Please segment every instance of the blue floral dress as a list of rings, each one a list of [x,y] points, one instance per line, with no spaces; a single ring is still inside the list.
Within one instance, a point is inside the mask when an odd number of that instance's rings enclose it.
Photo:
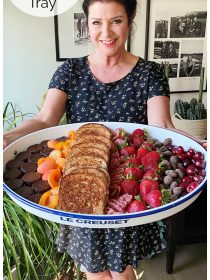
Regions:
[[[92,73],[89,67],[87,56],[80,58],[67,59],[57,70],[50,81],[49,88],[56,88],[66,92],[68,97],[66,109],[66,114],[68,123],[84,122],[113,121],[147,124],[147,100],[152,97],[157,96],[169,96],[169,89],[167,80],[163,73],[163,68],[158,64],[154,62],[147,62],[140,58],[131,71],[123,78],[117,81],[109,83],[103,83],[97,80]],[[135,269],[139,260],[161,251],[161,229],[159,223],[154,223],[126,228],[100,229],[94,229],[73,227],[61,225],[60,232],[57,240],[58,250],[61,252],[67,251],[78,264],[83,265],[90,272],[100,272],[106,270],[120,272],[124,271],[127,265],[132,265]]]

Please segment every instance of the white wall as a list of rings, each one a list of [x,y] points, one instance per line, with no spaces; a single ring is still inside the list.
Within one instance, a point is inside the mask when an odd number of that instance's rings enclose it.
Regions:
[[[55,70],[63,62],[56,62],[54,30],[54,22],[53,18],[41,18],[28,15],[19,10],[13,5],[11,1],[4,0],[3,24],[4,24],[3,38],[4,62],[3,66],[4,76],[3,97],[5,105],[9,100],[25,113],[32,112],[36,113],[37,111],[36,105],[40,105],[43,93],[47,90],[48,84]],[[140,3],[136,19],[135,34],[131,49],[134,54],[144,57],[145,35],[145,22],[146,0],[141,0]],[[173,112],[173,105],[175,100],[179,98],[185,100],[189,100],[193,97],[195,97],[195,93],[173,94],[171,96],[171,109]],[[204,103],[206,103],[206,92],[204,95]]]

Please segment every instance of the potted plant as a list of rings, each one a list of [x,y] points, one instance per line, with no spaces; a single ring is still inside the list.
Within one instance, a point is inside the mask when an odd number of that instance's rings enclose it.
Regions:
[[[190,102],[184,102],[180,99],[176,100],[174,108],[174,115],[172,116],[172,120],[175,127],[184,131],[199,139],[205,139],[207,135],[207,110],[204,105],[202,101],[203,95],[203,89],[204,73],[205,69],[203,66],[201,69],[199,92],[198,99],[194,98],[191,99]]]

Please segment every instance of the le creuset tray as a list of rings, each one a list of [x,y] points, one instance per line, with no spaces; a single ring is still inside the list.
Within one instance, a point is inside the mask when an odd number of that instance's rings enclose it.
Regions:
[[[206,177],[197,188],[185,196],[181,197],[177,200],[157,208],[147,210],[142,212],[107,215],[95,215],[72,213],[48,208],[32,202],[24,198],[13,191],[4,183],[3,185],[4,189],[8,194],[12,200],[16,202],[21,207],[31,213],[45,219],[62,224],[80,227],[97,228],[116,228],[133,226],[145,224],[163,219],[172,215],[186,208],[197,199],[205,185]],[[71,124],[54,127],[35,132],[25,136],[15,141],[3,150],[3,164],[5,169],[6,164],[9,160],[13,159],[15,154],[25,150],[31,145],[39,143],[44,140],[51,139],[55,139],[62,136],[66,136],[70,130],[75,130],[85,123],[78,123],[74,124]],[[203,153],[206,161],[206,150],[199,144],[193,140],[176,132],[153,126],[143,125],[134,123],[112,122],[99,122],[111,129],[123,128],[130,133],[137,128],[146,129],[149,135],[161,141],[169,137],[173,139],[173,144],[178,146],[181,145],[186,149],[191,147]]]

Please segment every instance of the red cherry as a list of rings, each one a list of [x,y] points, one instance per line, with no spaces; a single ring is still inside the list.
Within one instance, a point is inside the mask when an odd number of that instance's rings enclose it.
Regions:
[[[203,176],[202,176],[195,174],[193,177],[193,181],[197,182],[199,184],[204,180]]]
[[[203,169],[199,169],[198,172],[199,175],[203,177],[207,176],[206,175],[206,171]]]
[[[178,154],[178,158],[182,161],[184,161],[186,158],[186,156],[183,152],[182,154]]]
[[[194,189],[198,187],[198,183],[194,181],[195,182],[191,182],[186,188],[186,189],[188,193],[193,191]]]
[[[177,153],[177,147],[173,147],[172,150],[172,152],[175,156]]]
[[[203,154],[200,152],[198,152],[194,154],[193,157],[194,160],[201,159],[203,159]]]
[[[182,155],[184,152],[184,148],[182,146],[178,146],[176,150],[177,155]]]
[[[197,169],[194,164],[189,164],[186,169],[186,172],[187,174],[192,176],[193,175],[197,172]]]
[[[188,176],[184,176],[182,179],[182,182],[186,185],[187,185],[193,181],[193,179],[192,178]]]
[[[170,144],[168,144],[167,147],[169,151],[173,151],[172,150],[174,147],[174,145]]]
[[[194,149],[191,148],[187,150],[186,155],[188,158],[192,158],[195,153]]]
[[[195,165],[198,169],[204,169],[206,165],[206,161],[205,161],[201,159],[197,159],[197,161],[196,159],[194,163]]]

